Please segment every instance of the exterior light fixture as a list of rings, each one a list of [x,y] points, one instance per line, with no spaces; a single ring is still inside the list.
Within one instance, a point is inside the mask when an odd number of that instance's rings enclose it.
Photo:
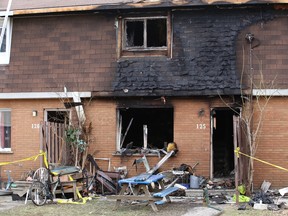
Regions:
[[[39,114],[38,113],[37,110],[33,110],[32,112],[32,116],[35,117]]]

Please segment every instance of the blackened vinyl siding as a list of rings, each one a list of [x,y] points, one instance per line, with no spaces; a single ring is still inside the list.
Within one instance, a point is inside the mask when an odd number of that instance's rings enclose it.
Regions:
[[[117,78],[114,84],[114,88],[115,94],[122,95],[166,95],[170,96],[209,95],[232,95],[239,94],[240,90],[240,71],[237,71],[236,64],[236,41],[240,30],[261,20],[265,21],[273,18],[278,12],[268,8],[241,8],[225,9],[211,8],[207,7],[202,9],[186,11],[174,11],[172,16],[173,34],[173,57],[169,59],[165,57],[159,57],[123,58],[118,63],[117,74]]]

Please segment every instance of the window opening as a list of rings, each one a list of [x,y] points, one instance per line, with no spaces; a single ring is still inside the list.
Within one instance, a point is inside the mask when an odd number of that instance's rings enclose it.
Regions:
[[[118,133],[120,133],[120,139],[118,143],[118,149],[123,148],[135,149],[134,153],[140,153],[141,149],[143,149],[147,144],[147,149],[160,149],[165,148],[168,142],[173,142],[173,108],[118,108],[119,116],[119,123],[120,125]]]
[[[144,45],[144,34],[143,36],[144,30],[144,22],[142,21],[127,21],[126,24],[126,31],[127,35],[126,46],[129,47],[143,47]]]
[[[0,52],[6,52],[6,33],[4,33],[3,39],[1,47]],[[2,28],[0,28],[0,31],[2,31]],[[0,24],[1,26],[1,22]]]
[[[155,20],[147,20],[147,47],[166,47],[167,45],[167,32],[166,19],[157,19]]]
[[[3,38],[2,44],[0,48],[0,64],[8,64],[10,59],[10,49],[11,45],[12,27],[12,23],[10,18],[8,18],[7,26],[6,27]],[[0,17],[0,33],[2,30],[4,21],[4,17]]]
[[[47,111],[47,120],[48,122],[61,123],[68,123],[69,121],[69,112],[67,111]]]
[[[141,18],[135,19],[137,18],[133,19],[126,19],[125,22],[126,35],[125,40],[125,47],[129,49],[129,48],[144,49],[151,49],[167,48],[167,19],[165,18]]]
[[[3,151],[7,150],[11,150],[11,111],[9,110],[0,110],[0,150]]]

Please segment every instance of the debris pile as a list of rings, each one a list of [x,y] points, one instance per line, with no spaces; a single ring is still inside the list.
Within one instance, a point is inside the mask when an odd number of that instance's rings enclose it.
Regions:
[[[241,198],[242,195],[240,191],[239,202],[240,202],[244,203],[239,206],[238,210],[246,210],[247,205],[257,210],[266,210],[277,211],[282,209],[286,209],[288,208],[287,204],[287,200],[283,199],[283,196],[288,192],[285,188],[278,190],[269,190],[269,188],[271,184],[270,182],[264,181],[262,185],[260,190],[255,192],[249,197],[246,200]]]

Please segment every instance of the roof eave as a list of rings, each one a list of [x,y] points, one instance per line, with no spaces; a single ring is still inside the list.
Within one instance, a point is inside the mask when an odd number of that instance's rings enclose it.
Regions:
[[[54,7],[44,8],[40,8],[14,9],[13,12],[14,15],[38,14],[67,12],[96,11],[94,10],[102,11],[100,10],[133,9],[147,8],[180,7],[194,6],[217,5],[230,5],[253,4],[283,4],[288,3],[288,0],[260,0],[256,1],[246,0],[151,0],[145,1],[135,1],[127,3],[124,3],[120,1],[113,4],[97,4],[72,6]]]

